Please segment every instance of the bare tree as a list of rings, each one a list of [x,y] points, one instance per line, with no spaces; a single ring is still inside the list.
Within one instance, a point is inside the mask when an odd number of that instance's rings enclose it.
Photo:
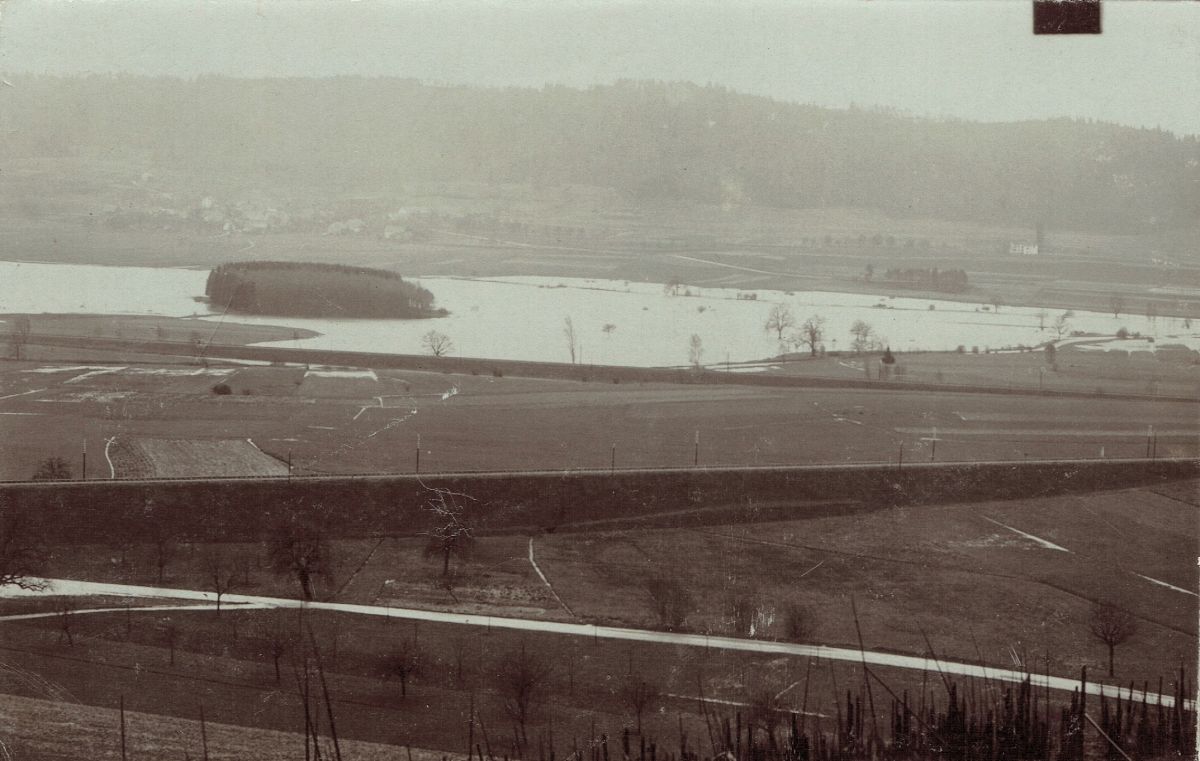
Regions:
[[[164,619],[159,628],[161,637],[163,641],[167,646],[169,651],[169,665],[175,666],[175,656],[179,633],[178,627],[169,619]]]
[[[659,691],[654,685],[640,676],[629,674],[619,688],[617,696],[623,706],[635,717],[638,735],[643,733],[643,717],[645,713],[659,698]]]
[[[862,320],[857,320],[852,324],[850,333],[854,336],[851,345],[856,354],[859,354],[870,349],[872,341],[873,329],[869,324]]]
[[[59,608],[59,616],[60,628],[58,641],[60,645],[65,638],[69,647],[73,647],[74,643],[73,632],[71,627],[72,621],[75,611],[75,607],[69,602],[62,602]]]
[[[281,677],[280,663],[282,658],[290,652],[297,643],[299,636],[298,631],[295,635],[288,629],[284,614],[280,611],[276,611],[268,633],[267,651],[273,662],[276,684],[280,683]]]
[[[10,359],[19,360],[23,359],[25,355],[25,348],[29,342],[31,331],[31,326],[29,318],[25,316],[19,316],[9,320],[10,325],[8,338]]]
[[[702,369],[703,345],[702,340],[698,334],[692,334],[689,343],[689,363],[693,369],[698,370]]]
[[[166,569],[171,560],[175,557],[178,547],[179,533],[170,523],[168,518],[160,515],[152,515],[149,524],[149,537],[154,549],[158,583],[163,584]]]
[[[683,286],[678,277],[672,276],[664,286],[664,294],[672,296],[678,296]]]
[[[423,347],[435,357],[442,357],[453,351],[454,346],[449,336],[435,330],[430,330],[422,336],[421,341]]]
[[[747,708],[747,721],[751,732],[760,729],[768,736],[770,742],[774,744],[774,734],[782,719],[783,707],[779,697],[779,690],[767,682],[760,679],[748,685],[746,698]]]
[[[1092,608],[1089,623],[1090,633],[1108,648],[1108,661],[1109,677],[1114,676],[1114,653],[1116,646],[1123,643],[1137,632],[1137,619],[1128,611],[1109,603],[1096,603]]]
[[[428,534],[429,539],[425,551],[426,557],[436,557],[442,559],[442,579],[448,579],[450,572],[450,561],[452,556],[465,557],[471,550],[475,542],[473,529],[468,523],[465,509],[459,499],[474,499],[467,495],[458,493],[442,488],[430,488],[431,496],[427,499],[425,507],[432,515],[435,524]]]
[[[32,480],[38,481],[72,480],[73,474],[70,465],[64,458],[58,457],[49,457],[41,462],[32,477]]]
[[[1074,316],[1073,311],[1067,310],[1054,319],[1053,328],[1059,340],[1070,332],[1070,321]]]
[[[201,560],[202,570],[206,579],[208,586],[216,595],[216,609],[219,616],[221,609],[222,597],[234,589],[237,585],[237,569],[231,558],[227,557],[222,548],[214,545],[209,545],[205,550]]]
[[[808,346],[812,357],[816,356],[824,336],[825,319],[817,315],[813,315],[807,319],[793,335],[793,343],[798,346]]]
[[[313,600],[313,583],[316,578],[328,575],[332,559],[329,545],[320,529],[310,523],[294,519],[286,521],[275,527],[272,535],[267,542],[267,557],[271,568],[276,574],[293,576],[299,584],[305,600]]]
[[[1045,330],[1045,323],[1048,316],[1047,311],[1043,309],[1036,313],[1039,320],[1039,330]]]
[[[784,304],[774,304],[770,310],[764,328],[767,332],[774,331],[777,335],[777,340],[782,342],[785,331],[796,326],[795,318],[790,308]]]
[[[678,631],[684,628],[688,616],[693,612],[695,605],[693,597],[681,583],[674,579],[654,577],[646,582],[646,589],[661,625],[668,631]]]
[[[400,680],[402,698],[406,698],[408,680],[413,676],[419,673],[422,665],[422,654],[413,638],[403,638],[383,658],[381,665],[382,674],[385,679],[395,676]]]
[[[813,622],[814,616],[811,609],[806,606],[798,604],[790,604],[784,607],[782,614],[783,636],[787,641],[800,642],[810,639],[813,633]]]
[[[1110,308],[1115,318],[1119,318],[1121,312],[1125,310],[1125,300],[1122,294],[1114,292],[1115,293],[1110,294],[1109,303]]]
[[[34,577],[42,571],[46,556],[44,549],[34,538],[31,532],[20,517],[8,512],[0,502],[0,586],[14,585],[25,590],[39,590],[44,588],[45,584]]]
[[[564,326],[563,330],[565,339],[566,339],[571,363],[575,365],[577,356],[578,344],[578,338],[571,317],[567,316],[564,320]]]
[[[546,690],[552,671],[550,664],[537,655],[529,652],[523,641],[518,652],[509,654],[497,668],[498,690],[502,697],[504,710],[518,726],[522,743],[528,743],[527,726],[536,703]]]

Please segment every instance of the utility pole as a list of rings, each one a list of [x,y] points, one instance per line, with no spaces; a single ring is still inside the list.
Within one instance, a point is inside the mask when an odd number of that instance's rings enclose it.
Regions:
[[[289,448],[287,458],[287,473],[288,479],[290,482],[292,475],[293,471],[292,458],[292,450]]]
[[[899,445],[898,470],[902,470],[903,460],[903,441],[901,441]]]
[[[81,476],[81,480],[87,480],[87,460],[86,439],[85,435],[82,440],[82,453]]]
[[[699,451],[700,438],[698,429],[695,433],[694,444],[694,467],[698,467]]]
[[[420,464],[421,444],[420,435],[419,432],[416,436],[415,465],[415,473],[420,474]]]
[[[1149,459],[1151,458],[1153,435],[1154,437],[1153,429],[1152,425],[1148,427],[1146,447],[1146,458]]]
[[[935,461],[936,455],[936,445],[938,440],[937,435],[936,426],[933,429],[933,435],[931,439],[931,449],[930,462]]]
[[[614,442],[612,445],[611,449],[610,468],[610,472],[615,472],[616,443]]]

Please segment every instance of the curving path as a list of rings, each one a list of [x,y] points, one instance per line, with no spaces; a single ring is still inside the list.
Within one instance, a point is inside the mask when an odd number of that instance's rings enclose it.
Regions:
[[[466,614],[396,607],[313,601],[234,594],[222,595],[221,602],[233,608],[302,608],[358,615],[399,618],[438,623],[551,633],[571,636],[731,650],[766,654],[799,656],[961,676],[1016,683],[1029,677],[1033,685],[1063,691],[1079,689],[1078,679],[1035,674],[974,664],[876,651],[687,633],[670,632],[552,621]],[[12,585],[0,587],[0,598],[51,596],[87,597],[91,596],[128,597],[148,599],[188,600],[211,604],[216,603],[216,594],[204,591],[57,579],[29,579],[44,587],[38,590],[24,590]],[[1090,682],[1086,685],[1088,694],[1126,697],[1174,707],[1174,697]],[[25,614],[0,620],[12,620],[62,614],[56,612],[51,614]],[[1195,711],[1196,700],[1186,700],[1185,708]],[[73,615],[88,613],[87,609],[75,611]]]

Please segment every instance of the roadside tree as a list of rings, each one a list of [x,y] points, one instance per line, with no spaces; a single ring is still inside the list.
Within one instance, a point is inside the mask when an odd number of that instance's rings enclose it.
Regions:
[[[299,584],[305,601],[314,599],[313,583],[319,577],[328,577],[332,561],[330,546],[322,531],[311,523],[294,519],[285,521],[276,526],[267,542],[267,556],[271,568],[277,575],[288,575],[294,577]]]
[[[232,560],[219,545],[210,545],[205,548],[201,560],[201,568],[203,572],[209,589],[216,595],[216,614],[220,614],[223,596],[236,588],[238,571]]]
[[[685,627],[687,618],[695,608],[695,602],[689,591],[677,580],[659,577],[655,577],[646,582],[646,590],[651,599],[652,605],[661,625],[668,631],[682,631]]]

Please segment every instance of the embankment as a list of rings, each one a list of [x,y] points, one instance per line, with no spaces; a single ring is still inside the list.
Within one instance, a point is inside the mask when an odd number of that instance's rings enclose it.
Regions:
[[[156,535],[253,542],[271,534],[281,521],[298,519],[319,524],[326,535],[344,538],[420,534],[441,520],[429,505],[441,499],[460,507],[466,523],[480,532],[568,531],[636,524],[671,525],[805,517],[880,509],[895,505],[1019,498],[1149,485],[1200,475],[1200,460],[1084,460],[999,463],[828,466],[560,473],[398,475],[349,477],[65,482],[0,484],[0,506],[54,543],[93,543],[121,539],[152,540]]]

